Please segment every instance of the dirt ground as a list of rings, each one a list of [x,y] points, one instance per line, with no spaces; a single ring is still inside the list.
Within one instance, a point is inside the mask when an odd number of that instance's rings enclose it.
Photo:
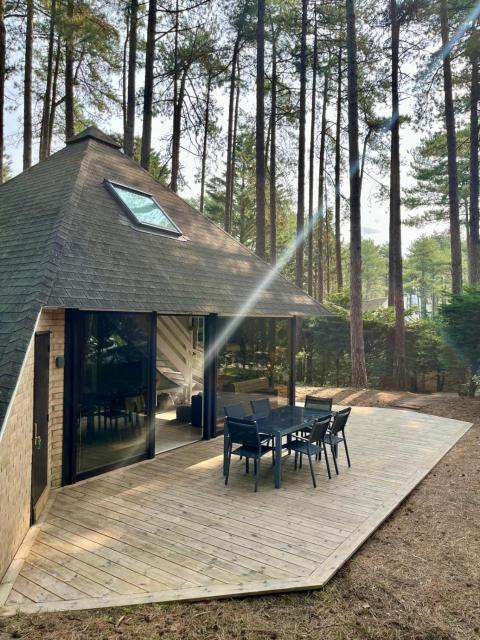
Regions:
[[[264,640],[328,639],[333,640],[472,640],[480,637],[480,400],[465,399],[451,394],[421,395],[347,389],[314,390],[319,395],[331,395],[338,404],[370,406],[399,406],[429,413],[473,422],[474,426],[443,459],[420,485],[329,583],[324,589],[314,592],[187,604],[153,605],[94,611],[17,617],[0,620],[0,639],[17,638],[51,640],[73,640],[134,638],[172,640]]]

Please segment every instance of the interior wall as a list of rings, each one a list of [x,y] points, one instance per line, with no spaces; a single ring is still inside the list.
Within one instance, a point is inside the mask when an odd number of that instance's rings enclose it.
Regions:
[[[4,574],[29,528],[30,524],[31,469],[32,451],[34,344],[32,340],[26,355],[24,364],[10,408],[7,420],[0,435],[0,579]],[[64,340],[64,310],[43,310],[41,314],[36,328],[37,332],[50,331],[50,375],[49,408],[49,462],[48,487],[59,487],[61,480],[63,411],[63,368],[57,368],[55,362],[56,356],[63,356]]]

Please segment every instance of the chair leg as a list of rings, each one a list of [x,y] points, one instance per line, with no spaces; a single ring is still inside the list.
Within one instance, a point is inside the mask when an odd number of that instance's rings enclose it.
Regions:
[[[230,467],[231,457],[231,453],[229,450],[227,458],[227,464],[225,478],[225,485],[229,484],[228,483]]]
[[[327,451],[327,449],[324,445],[324,452],[325,460],[327,468],[328,476],[330,480],[331,478],[331,473],[330,468]]]
[[[316,481],[313,466],[311,456],[312,455],[308,455],[309,464],[314,488],[316,488]]]
[[[350,466],[351,468],[351,463],[348,450],[347,443],[345,436],[345,434],[343,434],[343,438],[346,455],[349,468]]]
[[[256,458],[254,463],[255,469],[255,484],[254,491],[257,492],[258,488],[258,479],[260,468],[260,459],[259,457],[258,462]]]
[[[339,475],[337,460],[337,456],[334,448],[332,445],[332,455],[336,473],[336,475]]]
[[[300,470],[302,467],[303,459],[303,455],[304,454],[300,453],[300,457],[299,466]]]
[[[294,468],[295,472],[297,470],[298,458],[298,453],[296,450],[295,452],[294,464]]]
[[[249,459],[247,456],[245,460],[246,473],[248,474],[249,472]]]

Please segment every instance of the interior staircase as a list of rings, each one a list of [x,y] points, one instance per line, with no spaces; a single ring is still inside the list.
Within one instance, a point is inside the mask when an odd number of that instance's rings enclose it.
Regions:
[[[198,343],[194,349],[193,342],[193,329],[186,327],[176,316],[158,316],[157,323],[157,371],[163,379],[162,390],[166,391],[180,388],[184,388],[188,400],[190,400],[194,384],[201,384],[203,380],[203,347]]]

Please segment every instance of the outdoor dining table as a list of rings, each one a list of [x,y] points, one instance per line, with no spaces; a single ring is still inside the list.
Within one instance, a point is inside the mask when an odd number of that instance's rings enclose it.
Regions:
[[[282,468],[282,440],[285,435],[287,438],[287,445],[291,435],[305,427],[309,427],[317,420],[333,415],[333,412],[329,411],[314,409],[306,409],[302,407],[292,406],[284,406],[276,408],[272,408],[268,414],[260,414],[247,417],[253,419],[257,422],[259,433],[271,435],[274,439],[275,455],[275,488],[281,488]],[[224,438],[224,476],[226,473],[226,469],[228,446],[228,433],[225,427]]]

